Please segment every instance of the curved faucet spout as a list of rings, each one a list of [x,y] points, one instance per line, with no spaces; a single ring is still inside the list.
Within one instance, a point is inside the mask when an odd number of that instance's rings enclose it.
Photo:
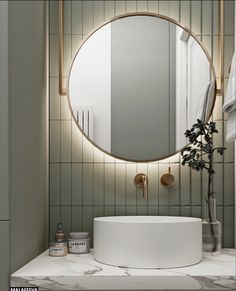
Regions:
[[[143,198],[147,199],[148,197],[148,176],[146,174],[142,173],[138,174],[137,174],[134,179],[134,184],[139,188],[143,188]]]
[[[143,198],[147,199],[148,197],[148,179],[147,175],[143,175]]]

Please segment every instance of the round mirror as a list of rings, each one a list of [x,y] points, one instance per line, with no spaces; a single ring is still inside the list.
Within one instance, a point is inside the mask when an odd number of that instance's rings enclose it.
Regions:
[[[72,63],[68,83],[68,99],[74,120],[85,136],[96,146],[105,152],[115,157],[126,160],[144,162],[162,159],[174,154],[187,144],[184,133],[198,119],[207,120],[212,112],[215,98],[215,75],[212,63],[206,51],[197,39],[188,29],[184,28],[171,19],[157,14],[147,13],[136,13],[119,16],[104,24],[88,36],[79,49]]]

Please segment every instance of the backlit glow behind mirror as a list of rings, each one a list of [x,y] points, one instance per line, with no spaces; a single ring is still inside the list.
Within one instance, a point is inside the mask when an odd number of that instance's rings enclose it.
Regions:
[[[132,15],[118,18],[102,26],[88,37],[79,50],[75,57],[71,68],[68,85],[69,101],[74,119],[83,134],[96,146],[112,156],[123,159],[141,162],[160,159],[172,155],[181,149],[186,143],[184,132],[197,118],[204,119],[208,118],[213,106],[215,94],[215,75],[211,62],[206,52],[189,30],[185,30],[173,21],[161,18],[157,15]],[[210,88],[213,93],[210,94],[211,100],[208,99]]]

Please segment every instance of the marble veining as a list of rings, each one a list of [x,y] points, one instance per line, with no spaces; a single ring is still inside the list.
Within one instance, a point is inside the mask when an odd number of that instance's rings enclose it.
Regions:
[[[236,249],[223,249],[221,255],[215,256],[204,256],[203,260],[198,264],[188,267],[172,269],[135,269],[116,267],[102,264],[94,260],[92,253],[83,255],[75,255],[69,254],[68,256],[57,258],[48,256],[48,250],[27,264],[16,272],[11,277],[11,287],[33,287],[38,286],[40,291],[59,290],[220,290],[236,290]]]

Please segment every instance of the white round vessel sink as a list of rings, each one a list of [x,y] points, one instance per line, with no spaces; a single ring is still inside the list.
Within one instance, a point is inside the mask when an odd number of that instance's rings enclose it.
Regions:
[[[118,216],[116,217],[104,217],[94,218],[94,258],[98,261],[110,265],[134,268],[171,268],[182,267],[195,264],[201,261],[202,257],[202,220],[198,218],[166,216]]]

